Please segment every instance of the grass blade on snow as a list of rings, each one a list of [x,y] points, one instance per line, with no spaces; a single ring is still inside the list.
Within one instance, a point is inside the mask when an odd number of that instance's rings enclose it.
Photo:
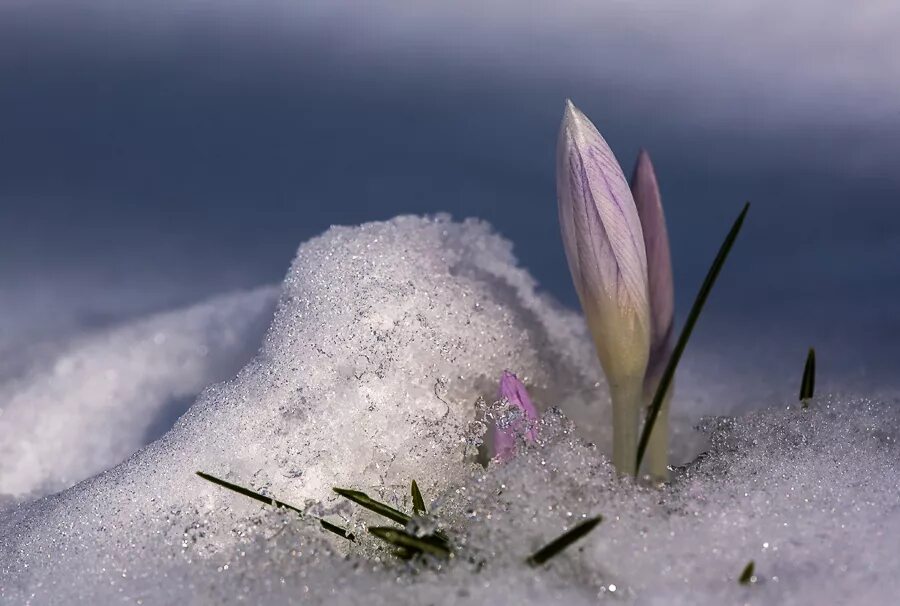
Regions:
[[[407,551],[421,552],[445,558],[450,556],[452,552],[447,544],[443,541],[435,537],[417,537],[397,528],[389,527],[368,527],[369,532],[378,538],[394,546]]]
[[[415,480],[413,480],[411,484],[411,492],[414,515],[422,515],[426,514],[426,509],[422,495]]]
[[[599,515],[580,523],[539,550],[526,559],[526,563],[532,566],[537,566],[541,565],[567,548],[572,544],[585,536],[593,530],[602,520],[602,516]]]
[[[677,366],[705,302],[732,247],[751,204],[747,201],[722,244],[695,299],[678,340],[671,354],[654,396],[641,434],[636,457],[634,475],[637,476],[656,420],[674,375]]]
[[[355,537],[352,533],[345,529],[332,523],[320,518],[319,521],[322,528],[328,531],[352,542],[355,542]]]
[[[806,401],[814,396],[816,364],[814,348],[810,348],[808,354],[805,365],[801,385],[799,398],[802,403],[802,408],[808,408],[808,402]]]
[[[299,509],[289,504],[270,497],[203,472],[198,472],[195,473],[203,479],[215,484],[262,503],[279,508],[285,508],[295,512],[304,518],[304,513]],[[351,541],[355,541],[354,535],[345,529],[323,519],[319,519],[321,527],[326,530]]]
[[[206,473],[197,471],[196,474],[200,477],[208,481],[265,504],[281,508],[281,507],[289,509],[303,515],[302,511],[296,507],[254,491],[229,482]]]
[[[376,501],[363,492],[349,489],[337,488],[333,488],[334,492],[347,499],[367,509],[405,526],[411,520],[410,516],[386,504]]]
[[[753,580],[754,576],[754,570],[755,566],[754,561],[751,560],[745,567],[742,572],[738,580],[741,585],[746,585],[750,584]]]

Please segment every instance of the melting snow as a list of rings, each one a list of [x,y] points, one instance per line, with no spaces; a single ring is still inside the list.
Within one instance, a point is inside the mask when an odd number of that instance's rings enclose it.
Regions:
[[[274,319],[260,351],[233,379],[207,388],[171,431],[117,466],[57,494],[9,508],[0,519],[0,595],[5,603],[58,604],[69,603],[524,604],[620,602],[647,604],[891,603],[900,590],[900,561],[896,554],[900,525],[900,412],[896,400],[819,397],[805,410],[785,402],[750,402],[757,412],[702,421],[704,436],[692,430],[704,392],[703,374],[689,368],[680,375],[673,419],[677,460],[686,462],[667,487],[649,487],[616,477],[605,453],[610,441],[608,396],[581,319],[539,293],[529,275],[517,267],[509,244],[482,222],[402,217],[389,222],[334,229],[302,246],[284,282]],[[267,308],[263,293],[208,303],[205,312],[165,315],[77,347],[4,389],[13,398],[1,417],[5,448],[22,454],[0,463],[0,490],[11,494],[54,489],[105,467],[136,447],[165,400],[194,390],[200,377],[194,351],[223,330],[252,348],[252,325]],[[445,528],[457,553],[451,561],[400,561],[364,531],[377,518],[335,497],[331,486],[358,488],[408,511],[410,480],[419,482],[435,522]],[[479,465],[479,449],[502,369],[516,371],[543,412],[539,440],[507,464]],[[196,469],[260,490],[352,529],[361,540],[352,545],[283,510],[277,511],[198,479]],[[536,570],[523,563],[527,555],[584,518],[599,514],[605,519],[587,538]],[[126,356],[135,343],[160,332],[184,339],[170,350]],[[756,562],[756,581],[745,587],[736,580],[749,559]],[[83,381],[58,377],[68,363]],[[114,389],[105,384],[108,369],[118,376]],[[210,309],[229,309],[211,320]]]

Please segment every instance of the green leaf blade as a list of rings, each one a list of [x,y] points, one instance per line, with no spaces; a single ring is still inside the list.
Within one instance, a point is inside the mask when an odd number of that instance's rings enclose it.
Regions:
[[[675,371],[705,303],[736,239],[750,206],[748,201],[738,216],[722,244],[695,299],[675,346],[672,351],[655,393],[640,437],[635,464],[634,475],[638,476],[654,425],[664,402],[665,396],[674,377]]]
[[[257,492],[203,472],[197,471],[196,474],[203,479],[261,503],[278,508],[285,508],[298,513],[301,517],[305,517],[304,512],[296,507]],[[319,520],[320,525],[323,529],[350,541],[355,541],[354,535],[345,529],[323,519],[315,518]]]
[[[743,585],[747,585],[751,583],[754,578],[754,574],[755,564],[753,560],[750,560],[743,570],[738,580],[739,584]]]
[[[603,516],[599,515],[578,524],[537,551],[526,559],[526,563],[533,567],[540,566],[563,551],[575,542],[579,540],[591,532],[596,526],[602,522]]]
[[[347,530],[323,519],[319,519],[321,527],[327,531],[337,535],[352,542],[355,542],[355,536]]]
[[[808,354],[805,365],[801,384],[799,398],[802,403],[803,408],[808,408],[808,400],[814,396],[816,365],[815,352],[814,348],[810,348]]]
[[[386,504],[377,501],[371,498],[365,493],[355,490],[334,487],[333,491],[339,495],[367,509],[405,526],[411,520],[410,516]]]
[[[267,505],[288,509],[296,512],[302,516],[303,514],[302,510],[286,503],[241,486],[232,483],[222,479],[203,472],[197,471],[196,474],[203,479],[249,498],[263,503]]]
[[[446,558],[451,556],[452,552],[446,542],[434,536],[424,537],[417,537],[397,528],[391,527],[382,527],[374,526],[367,529],[374,536],[392,545],[401,549],[430,554],[439,557]]]
[[[414,515],[424,515],[427,513],[423,497],[415,480],[413,480],[411,484],[411,492]]]

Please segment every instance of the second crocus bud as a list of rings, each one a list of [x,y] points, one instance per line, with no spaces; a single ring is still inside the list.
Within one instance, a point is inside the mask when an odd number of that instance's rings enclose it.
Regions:
[[[644,382],[644,403],[650,405],[671,352],[674,312],[674,289],[669,241],[657,178],[649,154],[641,149],[637,159],[631,181],[631,189],[641,223],[645,244],[648,267],[648,291],[650,304],[651,332],[649,360]],[[658,479],[665,479],[668,474],[668,413],[672,390],[671,384],[662,407],[654,425],[647,451],[650,474]]]
[[[646,250],[639,216],[631,191],[620,166],[606,142],[588,118],[567,100],[557,146],[557,190],[562,237],[569,266],[599,359],[609,382],[613,408],[613,461],[619,473],[631,473],[636,456],[638,425],[643,399],[643,384],[649,356],[651,328]]]

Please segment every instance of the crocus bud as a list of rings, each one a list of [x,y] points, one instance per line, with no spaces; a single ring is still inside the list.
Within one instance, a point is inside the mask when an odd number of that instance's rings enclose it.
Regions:
[[[588,118],[569,101],[567,101],[558,141],[557,156],[557,189],[562,236],[570,269],[600,361],[608,380],[613,406],[614,439],[612,460],[620,473],[629,473],[633,468],[636,454],[638,422],[642,398],[642,387],[648,359],[651,333],[646,252],[639,216],[629,187],[620,166],[606,142]]]
[[[644,385],[649,391],[653,391],[669,357],[673,330],[674,294],[670,249],[665,218],[656,176],[649,154],[643,148],[639,153],[632,176],[631,189],[640,220],[646,250],[651,328],[649,361]]]
[[[652,400],[671,352],[674,309],[674,291],[669,241],[659,187],[649,154],[643,148],[639,153],[631,180],[631,188],[643,231],[648,267],[648,287],[650,306],[651,330],[649,361],[644,381],[644,401],[648,406]],[[668,454],[668,414],[672,388],[670,386],[652,432],[648,446],[648,461],[650,474],[662,480],[667,476]]]
[[[493,441],[493,455],[503,461],[507,461],[515,455],[517,440],[519,436],[523,436],[526,441],[531,442],[535,440],[537,436],[535,425],[539,418],[538,412],[531,400],[523,383],[518,379],[516,375],[508,371],[504,371],[501,376],[499,390],[499,397],[521,412],[521,416],[511,422],[503,421],[494,424]]]

